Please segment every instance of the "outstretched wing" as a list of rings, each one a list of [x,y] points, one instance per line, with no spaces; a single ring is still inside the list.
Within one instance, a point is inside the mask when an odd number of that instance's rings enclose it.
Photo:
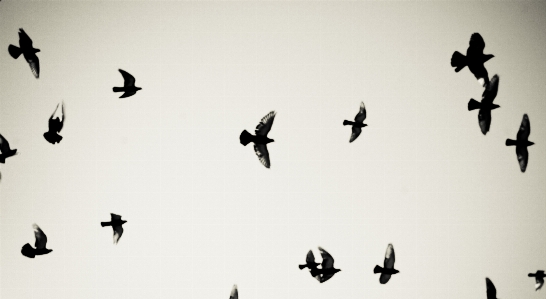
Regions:
[[[384,264],[384,268],[387,269],[394,269],[395,257],[394,249],[392,244],[388,244],[388,246],[385,255]]]
[[[38,225],[34,224],[33,223],[33,227],[36,241],[35,240],[35,245],[36,249],[44,249],[46,246],[47,241],[47,237],[43,231],[42,231]]]
[[[257,156],[260,161],[266,168],[270,168],[270,159],[266,144],[255,144],[254,147],[255,152]]]
[[[362,123],[366,118],[366,109],[364,103],[365,102],[361,102],[359,113],[354,117],[355,122]]]
[[[231,293],[230,294],[230,299],[238,299],[238,294],[237,285],[235,284],[232,289]]]
[[[124,79],[124,87],[129,87],[134,86],[135,82],[135,78],[132,75],[121,69],[119,69],[119,71],[122,75]]]
[[[328,280],[334,276],[334,274],[325,274],[321,275],[316,276],[320,278],[320,283],[322,283]]]
[[[123,233],[123,227],[120,225],[115,225],[117,226],[113,226],[113,232],[114,230],[113,237],[114,244],[117,244]]]
[[[306,259],[306,263],[309,264],[314,264],[315,262],[315,258],[313,253],[312,250],[308,250],[310,251],[307,253]]]
[[[334,259],[333,258],[327,251],[320,247],[318,248],[321,254],[323,260],[322,263],[322,269],[334,268],[333,267],[334,263]]]
[[[491,280],[488,278],[486,278],[486,287],[487,299],[497,299],[496,297],[497,292],[495,287]]]
[[[482,103],[493,103],[493,102],[496,97],[498,92],[499,81],[499,77],[496,73],[491,79],[484,90],[482,94]]]
[[[0,134],[0,150],[3,154],[7,154],[11,149],[8,141]]]
[[[272,111],[263,117],[261,121],[257,126],[255,130],[255,134],[258,135],[263,136],[267,136],[268,133],[271,129],[276,113],[275,111]]]
[[[111,221],[120,220],[121,220],[121,218],[122,216],[115,214],[111,213]]]
[[[527,167],[528,161],[529,156],[527,146],[516,146],[516,151],[517,157],[521,172],[525,172]]]
[[[362,130],[360,127],[353,126],[352,129],[352,131],[350,139],[350,143],[351,143],[358,138],[357,137],[361,134]]]
[[[544,277],[540,276],[537,275],[536,278],[535,290],[537,291],[541,289],[544,284]]]
[[[35,77],[35,78],[39,78],[40,68],[39,64],[39,60],[36,54],[30,54],[32,55],[27,55],[25,56],[28,63],[32,72]]]
[[[517,140],[520,141],[527,141],[530,134],[531,129],[530,128],[530,122],[529,118],[527,114],[524,114],[519,130],[517,134]]]
[[[469,46],[469,52],[473,52],[471,53],[476,54],[482,53],[483,55],[483,51],[485,47],[485,43],[482,37],[479,33],[473,33],[470,39]]]
[[[33,43],[29,36],[26,33],[21,27],[19,30],[19,44],[22,49],[28,49],[33,47]]]
[[[479,113],[478,114],[479,125],[482,133],[485,135],[489,131],[491,122],[491,110],[487,109],[480,109]]]

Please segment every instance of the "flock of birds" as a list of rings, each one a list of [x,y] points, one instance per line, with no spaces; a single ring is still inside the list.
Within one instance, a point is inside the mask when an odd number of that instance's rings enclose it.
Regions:
[[[495,74],[490,81],[484,64],[495,56],[490,54],[484,54],[485,42],[479,33],[474,33],[471,37],[466,56],[456,51],[452,54],[451,65],[458,72],[467,67],[484,89],[480,103],[472,98],[468,103],[468,110],[479,110],[478,119],[481,131],[485,136],[491,127],[491,111],[501,107],[493,103],[498,92],[499,76]],[[267,144],[275,141],[268,137],[276,115],[275,110],[265,115],[256,127],[254,136],[245,129],[240,135],[240,143],[245,146],[252,142],[258,159],[266,168],[270,168],[271,164]],[[307,254],[305,264],[299,265],[300,269],[309,269],[310,274],[321,283],[329,280],[341,270],[334,268],[334,259],[327,251],[320,247],[319,251],[322,257],[322,263],[317,263],[311,249]],[[34,76],[38,79],[40,71],[39,60],[36,54],[41,50],[33,48],[33,42],[23,29],[19,30],[19,47],[9,44],[8,51],[15,60],[22,55],[29,65]],[[535,144],[528,139],[530,134],[530,123],[528,115],[524,114],[516,139],[506,139],[506,146],[516,146],[516,153],[521,172],[526,170],[529,156],[527,147]],[[49,130],[42,135],[51,144],[59,143],[63,138],[60,134],[65,121],[65,113],[64,102],[57,106],[48,121]],[[38,225],[34,224],[35,244],[34,248],[28,243],[22,247],[21,253],[28,258],[48,254],[54,250],[46,248],[47,236]],[[380,274],[379,283],[386,284],[393,275],[400,272],[394,268],[395,258],[394,248],[392,244],[388,244],[384,260],[383,267],[376,265],[372,271]],[[349,142],[354,142],[362,132],[362,128],[367,126],[364,122],[366,118],[366,108],[362,101],[359,110],[353,121],[343,120],[343,126],[351,126],[352,130]],[[126,71],[119,69],[124,81],[124,87],[113,87],[113,92],[123,92],[120,98],[134,96],[141,88],[135,86],[135,78]],[[123,226],[127,221],[121,219],[121,216],[112,213],[110,222],[101,222],[101,227],[112,226],[114,243],[117,244],[123,233]],[[0,163],[5,163],[6,159],[17,154],[17,149],[12,149],[6,139],[0,134]],[[542,288],[546,276],[545,271],[539,270],[534,273],[529,273],[528,277],[534,277],[536,281],[535,287],[537,291]],[[490,279],[486,278],[487,299],[496,299],[496,288]],[[237,285],[234,285],[230,295],[230,299],[238,299]],[[61,109],[59,115],[59,105]]]

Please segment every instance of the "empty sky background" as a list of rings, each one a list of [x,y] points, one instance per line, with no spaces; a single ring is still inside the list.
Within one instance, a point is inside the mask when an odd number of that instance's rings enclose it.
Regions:
[[[20,154],[0,165],[0,293],[2,298],[101,298],[176,298],[197,299],[228,298],[232,285],[238,284],[241,299],[305,298],[486,298],[485,277],[491,277],[501,298],[540,298],[527,274],[546,267],[546,203],[545,199],[546,133],[546,2],[279,2],[25,1],[4,0],[0,4],[0,132]],[[476,111],[466,111],[469,98],[481,99],[482,89],[467,68],[456,74],[449,62],[454,50],[465,53],[473,32],[480,32],[486,43],[485,52],[496,55],[486,65],[490,75],[500,74],[500,85],[490,131],[485,137],[480,133]],[[278,111],[270,136],[271,170],[263,168],[250,145],[243,148],[238,139],[243,128],[252,132],[262,117],[272,110]],[[329,251],[342,271],[322,285],[297,267],[311,248],[320,262],[317,245]],[[9,44],[18,44],[18,28],[24,28],[40,51],[41,78],[36,81],[24,59],[12,60],[7,49]],[[525,174],[520,173],[514,147],[505,147],[505,138],[515,138],[524,112],[529,114],[532,129],[529,165]],[[51,114],[61,100],[66,104],[66,121],[61,144],[51,145],[43,137]],[[372,268],[381,263],[388,243],[394,243],[398,273],[385,285],[380,285]],[[29,259],[19,253],[24,243],[34,243],[32,224],[37,223],[47,235],[50,255]],[[361,101],[366,102],[368,126],[354,143],[349,144],[350,128],[342,126],[343,119],[353,120]],[[124,83],[118,67],[131,73],[142,90],[132,97],[121,99],[111,89]],[[100,221],[109,221],[112,212],[128,220],[118,246],[113,245],[111,228],[101,228]]]

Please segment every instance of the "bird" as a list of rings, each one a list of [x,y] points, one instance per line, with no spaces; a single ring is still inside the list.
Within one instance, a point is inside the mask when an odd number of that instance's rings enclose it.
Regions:
[[[484,54],[485,43],[482,37],[479,33],[473,33],[471,36],[468,49],[465,56],[456,50],[452,55],[451,62],[451,66],[455,68],[455,72],[458,72],[467,66],[472,73],[476,78],[481,86],[485,86],[489,82],[487,70],[483,64],[495,56],[491,54]]]
[[[338,272],[342,270],[334,268],[334,259],[327,251],[320,247],[318,247],[322,257],[322,261],[321,268],[315,268],[311,270],[311,275],[317,279],[321,283],[325,282],[334,276]]]
[[[30,38],[21,27],[19,30],[19,47],[15,46],[11,44],[9,45],[8,50],[11,56],[16,59],[22,54],[28,63],[35,78],[38,79],[40,70],[39,64],[39,60],[36,54],[41,50],[33,47],[33,43]]]
[[[43,255],[48,254],[54,250],[51,249],[47,249],[46,246],[47,241],[47,237],[37,224],[33,224],[33,227],[36,241],[35,242],[35,249],[28,243],[23,246],[20,252],[25,256],[29,258],[33,258],[37,255]]]
[[[237,285],[235,285],[237,284],[233,285],[232,290],[230,294],[230,299],[238,299],[238,294]]]
[[[486,287],[487,299],[498,299],[496,298],[497,294],[497,291],[494,285],[490,279],[486,277]]]
[[[342,121],[344,126],[348,125],[352,125],[352,132],[349,143],[350,142],[351,143],[361,134],[362,130],[362,128],[367,126],[368,125],[363,123],[366,118],[366,109],[364,103],[365,102],[361,102],[360,107],[360,109],[358,113],[355,117],[353,122],[346,120]]]
[[[274,140],[267,137],[267,135],[271,129],[273,124],[274,119],[276,115],[276,111],[272,111],[263,117],[261,121],[257,126],[255,130],[255,136],[250,134],[248,131],[244,130],[240,135],[240,143],[245,146],[251,142],[255,143],[254,144],[254,149],[257,156],[260,161],[266,168],[270,168],[271,164],[269,154],[267,147],[268,143],[274,142]]]
[[[309,270],[316,269],[320,264],[315,262],[315,258],[313,253],[312,250],[309,250],[306,257],[306,264],[300,265],[299,264],[299,269],[301,270],[307,267],[307,268],[311,269]]]
[[[48,124],[49,130],[43,134],[44,138],[50,143],[53,144],[58,143],[64,138],[58,134],[62,129],[64,124],[65,118],[65,116],[64,101],[61,106],[61,115],[56,117],[57,118],[53,118],[58,109],[59,105],[59,103],[57,106],[55,110],[49,119]]]
[[[468,104],[468,110],[471,111],[477,109],[479,109],[478,119],[480,128],[483,135],[486,135],[490,128],[491,120],[491,111],[500,107],[498,104],[492,104],[497,95],[498,91],[499,79],[498,75],[494,75],[490,82],[487,85],[482,94],[482,98],[481,103],[471,98]]]
[[[537,291],[541,289],[544,283],[544,279],[546,276],[545,271],[543,270],[539,270],[535,272],[537,273],[530,273],[529,272],[528,277],[535,277],[536,284],[535,285],[535,290]]]
[[[527,147],[533,145],[534,143],[528,140],[531,131],[530,126],[530,121],[528,115],[524,114],[519,130],[517,134],[517,140],[506,139],[505,146],[516,146],[516,153],[517,157],[520,167],[521,172],[525,172],[528,162],[529,155]]]
[[[122,216],[111,213],[111,221],[109,222],[101,222],[101,226],[103,227],[108,226],[112,226],[113,230],[113,240],[114,244],[117,244],[122,235],[124,230],[123,229],[122,225],[128,221],[122,220],[121,219]]]
[[[143,89],[135,86],[135,79],[132,75],[121,69],[119,69],[119,71],[122,75],[124,79],[124,87],[113,87],[113,91],[116,92],[125,92],[119,97],[122,98],[129,97],[135,94],[137,91]]]
[[[17,149],[11,149],[8,141],[0,134],[0,152],[1,150],[0,159],[0,163],[5,163],[5,159],[13,156],[17,154]]]
[[[374,273],[381,273],[379,280],[381,284],[386,284],[390,279],[392,274],[393,275],[399,273],[399,271],[395,269],[394,268],[395,258],[395,254],[394,249],[392,244],[388,244],[388,246],[385,254],[384,265],[383,267],[376,265],[374,269]]]

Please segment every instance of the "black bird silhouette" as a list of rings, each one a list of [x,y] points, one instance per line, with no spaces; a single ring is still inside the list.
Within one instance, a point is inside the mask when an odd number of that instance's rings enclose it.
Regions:
[[[368,125],[363,123],[366,118],[366,111],[365,107],[364,102],[361,102],[360,109],[358,113],[355,117],[353,122],[346,120],[342,121],[344,126],[348,125],[352,125],[352,133],[350,139],[350,143],[351,143],[361,134],[362,130],[362,128],[367,126]]]
[[[546,276],[545,271],[543,270],[539,270],[535,272],[537,273],[530,273],[529,272],[528,277],[535,277],[536,282],[535,286],[535,290],[537,291],[541,289],[544,283],[544,279]]]
[[[499,79],[498,75],[494,75],[490,82],[487,85],[482,94],[482,98],[481,103],[471,98],[468,104],[468,110],[471,111],[477,109],[479,109],[478,119],[480,128],[482,133],[486,135],[490,128],[491,120],[491,110],[496,109],[500,107],[499,105],[493,104],[493,102],[497,95],[498,91]]]
[[[494,285],[490,279],[488,278],[486,278],[486,287],[487,299],[497,299],[497,291]]]
[[[44,138],[50,143],[53,144],[58,143],[64,138],[58,134],[62,129],[64,124],[65,118],[65,114],[64,103],[63,101],[61,108],[61,112],[62,112],[60,117],[53,118],[59,106],[59,103],[57,106],[55,110],[49,119],[48,124],[49,130],[43,134]]]
[[[23,246],[20,252],[25,256],[29,258],[33,258],[37,255],[44,255],[49,253],[54,250],[46,249],[47,237],[37,224],[33,224],[33,227],[36,241],[35,242],[35,249],[28,243]]]
[[[244,130],[240,135],[240,143],[245,146],[251,142],[255,143],[254,144],[254,150],[260,161],[266,168],[270,168],[270,160],[269,153],[267,148],[267,144],[275,141],[267,137],[267,135],[271,129],[273,124],[274,119],[276,115],[276,111],[271,111],[270,113],[263,117],[261,121],[257,126],[255,130],[255,136],[250,134],[248,131]]]
[[[533,145],[534,143],[528,140],[531,131],[530,126],[530,121],[528,115],[524,114],[519,130],[517,134],[517,140],[506,139],[506,146],[516,146],[516,151],[517,157],[520,167],[521,172],[525,172],[528,162],[529,155],[527,147]]]
[[[135,86],[135,79],[132,75],[121,69],[119,69],[119,71],[122,75],[124,79],[124,87],[113,87],[113,91],[116,92],[125,92],[119,97],[122,98],[129,97],[135,94],[137,91],[143,89]]]
[[[451,66],[455,67],[455,71],[458,72],[468,65],[469,70],[473,73],[476,78],[481,85],[481,86],[485,86],[489,82],[488,75],[487,71],[484,65],[485,62],[494,57],[494,55],[488,54],[484,54],[483,51],[485,47],[485,43],[483,39],[479,33],[473,33],[470,39],[469,46],[466,53],[466,56],[457,51],[454,52],[451,59]]]
[[[321,283],[325,282],[334,276],[338,272],[342,270],[334,268],[334,260],[332,256],[326,251],[323,248],[319,247],[318,248],[321,254],[323,260],[320,269],[315,267],[315,268],[311,270],[311,275],[317,279]]]
[[[128,221],[122,220],[121,221],[121,217],[122,216],[111,213],[111,221],[109,222],[101,222],[101,226],[103,227],[108,226],[112,226],[113,230],[113,238],[114,244],[117,244],[122,235],[124,230],[123,229],[122,225]]]
[[[392,274],[393,275],[399,273],[399,271],[395,269],[394,270],[395,256],[394,249],[392,244],[388,244],[388,245],[385,256],[383,268],[378,265],[376,265],[374,269],[374,273],[381,273],[380,278],[379,280],[381,284],[386,284],[390,279]]]
[[[238,299],[238,294],[237,285],[235,284],[232,289],[231,293],[230,294],[230,299]]]
[[[30,38],[21,27],[19,30],[19,48],[11,44],[9,45],[8,50],[11,56],[16,59],[22,54],[28,63],[35,78],[39,79],[39,73],[40,69],[39,64],[39,60],[36,54],[38,52],[41,50],[33,48],[33,43]]]
[[[306,267],[310,269],[310,270],[315,269],[321,264],[315,262],[315,258],[313,253],[312,250],[309,250],[306,257],[306,264],[300,265],[299,266],[300,270],[306,268]]]
[[[5,159],[13,156],[17,154],[17,149],[11,149],[8,141],[0,134],[0,152],[1,150],[0,159],[0,163],[5,163]]]

